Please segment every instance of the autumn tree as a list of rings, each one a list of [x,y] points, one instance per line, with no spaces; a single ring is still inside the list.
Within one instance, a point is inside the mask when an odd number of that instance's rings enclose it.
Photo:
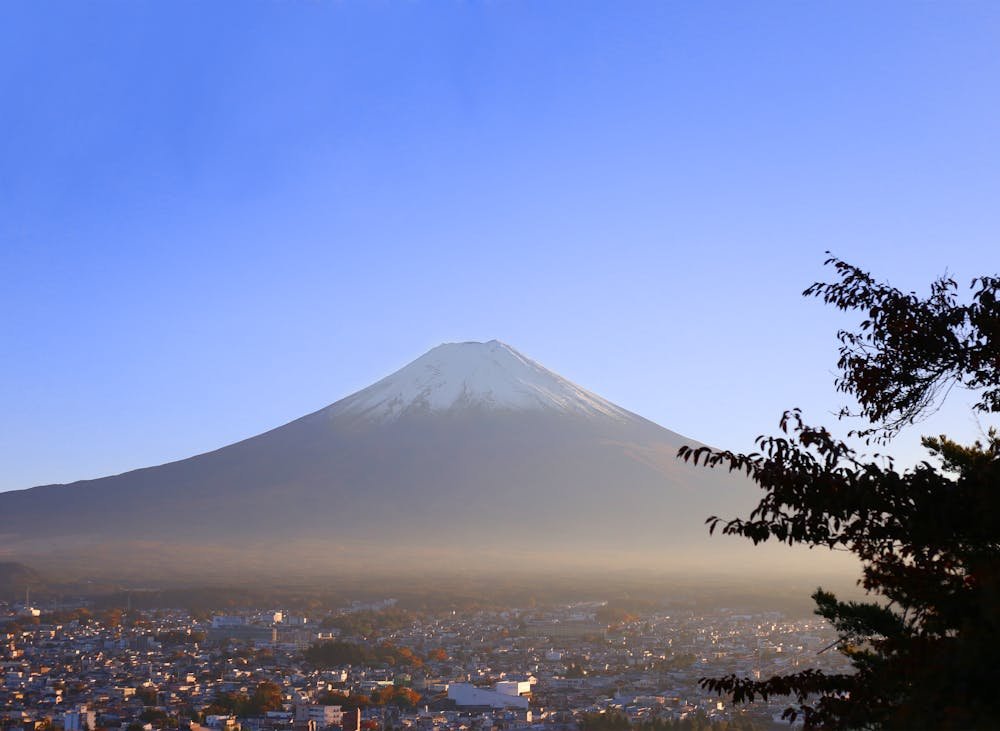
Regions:
[[[748,518],[709,518],[710,529],[748,538],[755,544],[768,540],[850,551],[862,561],[861,584],[873,599],[847,603],[820,589],[815,592],[816,612],[829,620],[839,634],[839,649],[852,663],[853,673],[829,674],[813,669],[758,681],[734,676],[701,679],[703,687],[731,695],[736,703],[792,695],[795,704],[784,713],[787,718],[801,717],[807,728],[862,729],[972,729],[997,727],[996,690],[989,672],[1000,652],[1000,438],[991,426],[975,444],[963,445],[943,436],[922,439],[929,458],[911,469],[898,471],[890,458],[862,455],[822,427],[808,426],[797,409],[782,417],[779,436],[757,438],[758,451],[750,455],[684,446],[679,456],[697,464],[745,472],[765,493]],[[839,281],[814,284],[804,292],[846,311],[860,311],[866,316],[857,331],[842,331],[837,389],[856,400],[857,409],[843,409],[841,417],[860,416],[864,424],[848,434],[870,445],[887,443],[901,430],[930,414],[954,386],[972,389],[978,399],[973,408],[983,419],[1000,412],[1000,277],[980,277],[972,281],[970,301],[959,303],[957,282],[947,276],[934,282],[927,298],[903,292],[838,259],[831,259]]]
[[[399,686],[385,686],[375,690],[371,696],[371,702],[376,705],[395,705],[402,708],[414,708],[421,698],[421,695],[410,688]]]
[[[112,629],[120,627],[122,623],[123,609],[115,607],[103,612],[99,617],[100,622],[107,628]]]

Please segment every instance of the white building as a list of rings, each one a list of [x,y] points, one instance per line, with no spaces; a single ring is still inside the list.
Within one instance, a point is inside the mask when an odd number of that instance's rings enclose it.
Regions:
[[[305,704],[301,703],[295,705],[295,721],[314,721],[318,728],[324,728],[330,726],[342,726],[344,713],[341,706],[328,706],[312,704]]]
[[[531,680],[524,680],[522,681],[501,681],[497,682],[494,688],[496,692],[513,696],[529,695],[531,692]]]
[[[212,617],[211,626],[213,628],[241,627],[247,624],[245,617],[233,615],[217,615]]]
[[[236,729],[238,725],[238,722],[235,716],[227,715],[208,715],[206,718],[206,723],[209,728],[218,729],[224,731],[228,729]]]
[[[92,710],[87,706],[79,706],[76,708],[63,713],[63,725],[64,731],[84,731],[85,729],[92,731],[96,728],[96,712]]]
[[[459,706],[487,706],[494,709],[511,708],[527,709],[529,705],[529,697],[511,691],[511,686],[519,686],[523,684],[513,681],[504,683],[504,691],[497,689],[492,690],[480,688],[468,683],[453,683],[448,686],[448,698],[453,701]],[[526,683],[522,685],[528,685],[529,692],[531,686]]]

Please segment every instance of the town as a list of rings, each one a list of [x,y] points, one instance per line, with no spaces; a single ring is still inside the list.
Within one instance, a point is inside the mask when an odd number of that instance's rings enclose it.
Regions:
[[[722,608],[706,611],[651,606],[638,611],[596,601],[472,611],[415,611],[388,598],[306,613],[275,608],[231,608],[215,613],[172,608],[106,608],[69,603],[0,603],[0,728],[30,731],[213,729],[220,731],[360,731],[478,731],[528,729],[557,731],[615,729],[636,726],[652,729],[788,729],[780,714],[791,704],[787,697],[737,707],[700,687],[699,678],[731,674],[756,678],[808,668],[844,673],[849,668],[831,627],[818,617]]]

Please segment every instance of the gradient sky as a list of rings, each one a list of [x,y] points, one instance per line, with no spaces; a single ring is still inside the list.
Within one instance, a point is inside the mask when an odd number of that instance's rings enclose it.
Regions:
[[[821,423],[844,402],[832,389],[838,328],[858,321],[799,295],[805,286],[832,273],[821,266],[827,249],[906,289],[921,289],[946,270],[962,281],[1000,270],[1000,3],[507,2],[9,2],[0,8],[0,490],[94,477],[189,456],[261,432],[326,405],[386,375],[442,341],[500,339],[578,383],[675,431],[721,446],[744,449],[793,405]],[[893,446],[902,459],[914,460],[920,432],[975,435],[970,393],[954,393],[946,410]]]

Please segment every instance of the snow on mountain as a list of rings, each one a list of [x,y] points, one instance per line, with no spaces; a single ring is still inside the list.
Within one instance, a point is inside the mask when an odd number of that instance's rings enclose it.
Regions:
[[[392,421],[409,412],[436,412],[469,408],[482,408],[513,411],[546,409],[589,416],[604,416],[625,422],[635,417],[630,413],[561,377],[498,340],[486,342],[446,343],[434,348],[393,374],[329,407],[329,416],[342,415],[361,416],[378,421]]]

